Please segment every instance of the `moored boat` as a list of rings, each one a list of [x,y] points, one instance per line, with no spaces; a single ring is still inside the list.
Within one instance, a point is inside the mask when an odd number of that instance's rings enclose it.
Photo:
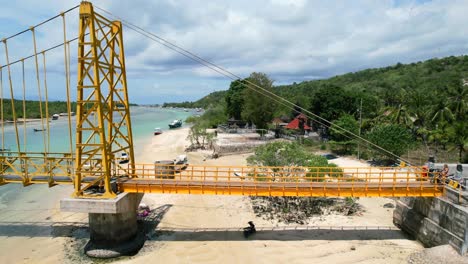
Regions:
[[[161,128],[155,128],[154,131],[154,135],[158,135],[162,134],[162,132]]]
[[[169,128],[177,128],[182,126],[182,120],[175,120],[169,124]]]

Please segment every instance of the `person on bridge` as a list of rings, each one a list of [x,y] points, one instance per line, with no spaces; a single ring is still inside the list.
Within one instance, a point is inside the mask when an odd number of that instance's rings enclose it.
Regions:
[[[449,176],[449,168],[447,164],[444,164],[443,168],[440,174],[442,182],[443,181]]]

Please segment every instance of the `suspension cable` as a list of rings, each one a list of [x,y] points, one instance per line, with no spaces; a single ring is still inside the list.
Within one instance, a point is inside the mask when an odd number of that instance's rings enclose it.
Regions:
[[[17,123],[16,116],[16,111],[14,101],[14,94],[12,80],[11,75],[11,71],[10,66],[7,67],[8,71],[8,76],[9,80],[11,105],[12,109],[13,121],[15,129],[15,133],[17,146],[18,155],[20,156],[21,150],[19,138]],[[3,40],[4,45],[5,49],[5,55],[7,64],[9,64],[9,58],[7,40]]]
[[[26,92],[26,88],[25,73],[24,60],[22,60],[22,79],[23,97],[23,138],[24,151],[26,152],[27,150],[27,146],[26,127],[26,117],[27,119],[26,112],[26,98],[25,96]]]
[[[59,17],[61,14],[54,16],[37,24],[34,26],[31,27],[36,28],[49,22]],[[31,29],[26,29],[24,30],[19,32],[15,34],[8,37],[4,38],[4,40],[8,40],[15,37],[20,35],[29,31]],[[67,13],[72,11],[80,6],[81,5],[77,5],[73,7],[63,12],[63,13]]]
[[[1,69],[9,65],[14,65],[15,64],[21,62],[22,60],[26,60],[34,57],[40,54],[40,53],[49,51],[60,47],[64,45],[63,43],[56,45],[49,48],[43,50],[39,52],[36,52],[32,54],[21,59],[19,59],[8,64],[8,65],[4,65],[0,66]],[[72,39],[67,42],[68,43],[75,41],[79,38],[77,37]],[[88,32],[87,34],[89,34]]]
[[[71,112],[70,91],[70,64],[69,66],[70,60],[70,46],[69,41],[67,44],[66,31],[66,24],[65,13],[62,13],[63,35],[64,43],[63,41],[64,51],[64,64],[65,68],[66,86],[67,106],[68,116],[67,114],[68,122],[69,141],[70,153],[71,157],[73,157],[73,147],[72,138],[71,117]]]
[[[241,77],[213,63],[208,61],[193,53],[179,46],[168,41],[163,38],[121,18],[95,5],[96,8],[122,21],[122,23],[134,31],[182,55],[203,65],[220,74],[233,80],[241,80]],[[312,119],[318,119],[328,124],[349,134],[360,140],[365,142],[378,149],[388,154],[401,160],[403,160],[401,157],[389,151],[366,139],[360,136],[317,115],[300,106],[299,106],[284,98],[246,79],[245,80],[246,82],[270,95],[269,98],[274,97],[286,103],[288,108],[293,109],[294,106],[302,110],[306,116]],[[255,88],[247,86],[250,90]]]
[[[39,107],[41,123],[42,134],[43,136],[44,149],[44,153],[47,153],[47,147],[46,136],[44,132],[45,128],[44,125],[43,116],[42,103],[41,88],[39,70],[39,65],[37,55],[37,48],[36,43],[35,32],[34,28],[31,28],[32,35],[33,39],[34,52],[36,76],[37,85],[38,91]]]
[[[48,93],[47,78],[46,71],[47,73],[46,66],[46,61],[45,52],[42,52],[43,58],[43,68],[44,80],[45,100],[46,121],[46,125],[47,129],[46,128],[47,140],[47,152],[50,152],[50,135],[49,118],[48,99]]]

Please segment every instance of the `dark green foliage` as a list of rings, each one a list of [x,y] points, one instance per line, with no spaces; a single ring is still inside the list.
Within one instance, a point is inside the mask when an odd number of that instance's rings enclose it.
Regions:
[[[336,128],[339,127],[345,129],[350,132],[354,134],[358,134],[359,129],[359,125],[355,118],[349,114],[345,114],[335,121],[332,124],[330,131],[330,139],[335,141],[342,142],[349,141],[355,138],[349,133],[345,132],[341,129]]]
[[[466,154],[464,157],[463,153],[466,153],[468,150],[468,125],[466,120],[464,121],[458,121],[453,124],[448,130],[448,137],[453,144],[458,153],[458,161],[464,163],[468,162],[467,158],[466,160]]]
[[[23,115],[23,100],[14,100],[15,110],[16,114],[16,118],[41,118],[40,106],[39,101],[25,101],[26,111],[26,116]],[[52,101],[48,103],[48,116],[50,117],[54,114],[64,113],[68,112],[67,109],[67,102],[59,101]],[[13,113],[12,108],[11,99],[4,98],[3,101],[3,110],[4,120],[13,120]],[[42,114],[44,119],[46,116],[46,106],[45,102],[42,102]],[[76,113],[76,103],[72,101],[71,106],[71,111]]]
[[[209,128],[216,128],[218,124],[223,124],[227,122],[227,118],[224,111],[224,106],[222,105],[219,105],[212,107],[207,110],[199,117],[195,117],[187,121],[197,125],[201,125],[202,127]]]
[[[391,152],[399,157],[414,146],[414,139],[408,129],[400,125],[394,124],[385,124],[376,126],[367,136],[370,141],[384,149]],[[381,156],[382,155],[389,157],[389,155],[384,153],[380,150],[375,149],[376,154]],[[395,157],[391,157],[391,159],[395,159]]]
[[[201,117],[202,120],[207,123],[207,127],[211,128],[215,128],[219,124],[224,124],[227,122],[227,118],[225,114],[224,107],[225,106],[219,105],[214,107],[210,108],[206,111],[204,113]]]
[[[329,143],[332,151],[340,155],[347,155],[352,154],[355,147],[356,147],[355,136],[350,133],[357,135],[359,132],[359,125],[355,118],[349,114],[345,114],[335,121],[332,124],[330,131],[330,141]],[[341,129],[345,129],[352,133],[345,132]],[[338,130],[338,127],[343,128]]]
[[[266,96],[259,93],[259,88],[252,85],[248,83],[248,88],[244,90],[244,108],[242,112],[242,119],[251,123],[255,124],[258,129],[266,129],[269,122],[273,119],[273,115],[276,103],[274,102]],[[249,82],[253,83],[262,88],[271,92],[273,80],[272,82],[267,75],[263,73],[256,73],[254,72],[247,78]],[[261,92],[264,94],[266,92]]]
[[[300,102],[296,102],[291,112],[290,118],[293,119],[297,116],[302,113],[301,107],[302,107]]]
[[[350,155],[355,153],[355,150],[357,146],[357,143],[354,141],[349,140],[351,141],[345,141],[341,142],[335,141],[329,141],[330,149],[333,153],[340,155]]]
[[[244,91],[246,87],[245,85],[245,81],[241,80],[236,80],[232,82],[231,83],[229,89],[226,94],[225,98],[226,104],[226,113],[229,118],[233,118],[236,120],[241,120],[241,114],[244,107]]]
[[[315,95],[312,99],[310,111],[330,121],[338,119],[341,115],[346,114],[353,114],[356,112],[357,108],[355,104],[357,98],[354,98],[352,94],[341,87],[336,86],[332,85],[327,85],[320,88],[316,91]]]
[[[192,102],[188,102],[188,101],[180,103],[165,103],[164,102],[163,107],[170,107],[189,108],[201,108],[206,109],[213,106],[213,107],[219,105],[223,105],[224,99],[227,92],[228,91],[215,91],[217,92],[213,92],[206,96],[196,101]]]

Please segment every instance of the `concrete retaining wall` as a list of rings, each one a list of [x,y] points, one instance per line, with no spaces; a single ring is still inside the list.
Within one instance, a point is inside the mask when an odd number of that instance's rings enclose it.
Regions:
[[[431,247],[446,244],[450,244],[462,255],[467,254],[468,240],[468,208],[462,205],[458,205],[454,203],[446,198],[401,198],[397,203],[396,209],[394,210],[393,219],[394,223],[407,233],[421,242],[427,247]]]

